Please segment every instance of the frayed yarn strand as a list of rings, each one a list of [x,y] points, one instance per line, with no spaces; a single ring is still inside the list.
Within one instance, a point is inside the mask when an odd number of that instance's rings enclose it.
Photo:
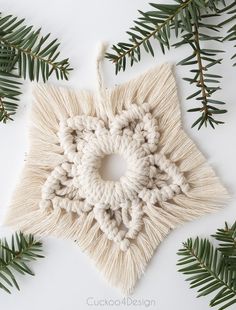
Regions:
[[[108,44],[104,42],[100,42],[97,48],[96,63],[97,82],[97,86],[98,92],[101,92],[101,94],[104,90],[104,80],[102,74],[102,65],[101,65],[104,59],[105,54],[108,46]]]
[[[73,240],[87,253],[111,285],[117,287],[125,294],[131,294],[138,280],[144,272],[157,247],[161,243],[171,230],[187,221],[193,220],[203,215],[217,210],[224,206],[228,198],[227,192],[204,157],[182,128],[175,80],[170,65],[166,64],[149,71],[137,78],[112,89],[105,89],[101,69],[101,65],[107,45],[101,44],[96,62],[97,78],[97,91],[93,93],[84,91],[77,91],[49,86],[40,86],[35,92],[35,100],[32,110],[32,123],[30,132],[31,146],[22,176],[13,198],[5,223],[24,232],[45,236],[52,235]],[[100,174],[101,161],[103,157],[114,153],[123,156],[127,163],[127,171],[118,181],[104,180]]]
[[[104,42],[100,42],[98,45],[97,49],[96,58],[96,74],[97,94],[97,111],[99,115],[103,120],[107,120],[108,114],[110,113],[107,111],[112,109],[109,109],[109,105],[107,93],[105,86],[103,74],[102,69],[102,62],[104,61],[104,57],[108,46],[108,43]]]

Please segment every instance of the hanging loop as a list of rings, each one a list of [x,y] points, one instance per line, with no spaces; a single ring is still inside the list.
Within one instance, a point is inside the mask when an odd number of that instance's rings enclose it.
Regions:
[[[108,117],[110,113],[110,110],[108,96],[107,91],[105,87],[104,82],[102,71],[102,62],[104,59],[105,55],[108,45],[106,42],[101,42],[99,45],[97,50],[96,65],[97,94],[98,104],[97,102],[96,109],[98,110],[99,114],[102,119],[107,120]]]

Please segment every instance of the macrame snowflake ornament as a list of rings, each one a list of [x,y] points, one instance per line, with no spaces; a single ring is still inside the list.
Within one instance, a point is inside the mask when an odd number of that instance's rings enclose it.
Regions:
[[[194,219],[208,212],[212,212],[222,206],[227,197],[227,193],[202,155],[181,127],[180,112],[175,82],[170,65],[162,65],[125,84],[106,90],[99,74],[99,91],[95,93],[83,91],[78,92],[66,89],[42,85],[35,93],[35,101],[32,111],[31,145],[20,184],[17,189],[7,219],[7,223],[27,233],[32,233],[43,236],[51,235],[73,239],[89,255],[111,284],[119,288],[125,293],[131,293],[138,279],[144,273],[146,266],[160,243],[170,231],[183,222]],[[102,159],[109,154],[119,154],[127,163],[126,173],[117,181],[103,179],[100,173]]]

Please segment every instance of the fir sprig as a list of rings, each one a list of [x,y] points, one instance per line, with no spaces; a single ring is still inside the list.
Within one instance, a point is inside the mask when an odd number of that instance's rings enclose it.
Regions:
[[[20,82],[19,77],[19,76],[13,73],[7,72],[0,70],[0,121],[6,122],[8,120],[12,120],[12,117],[15,113],[18,107],[19,95],[21,94],[20,87],[22,83]]]
[[[150,6],[156,10],[145,12],[139,10],[140,16],[138,20],[134,21],[134,25],[127,33],[129,36],[129,43],[122,42],[112,46],[113,53],[107,53],[106,57],[114,63],[116,68],[116,73],[122,70],[125,71],[128,60],[130,60],[130,64],[132,67],[134,63],[141,61],[141,47],[143,46],[146,52],[154,56],[154,51],[150,39],[156,39],[160,45],[163,53],[170,48],[170,42],[171,30],[174,26],[176,36],[178,36],[180,28],[179,25],[179,21],[183,18],[184,25],[188,26],[188,22],[185,18],[184,12],[193,4],[199,6],[198,2],[195,4],[194,0],[189,0],[185,1],[175,1],[179,4],[162,4],[150,3]]]
[[[11,119],[17,108],[17,101],[20,93],[19,89],[20,85],[19,78],[27,78],[38,81],[41,77],[45,83],[52,75],[55,75],[57,79],[68,79],[68,74],[72,69],[70,66],[68,58],[64,59],[60,59],[59,44],[57,39],[50,40],[50,33],[43,37],[41,34],[41,29],[34,30],[32,26],[27,26],[24,19],[19,19],[10,15],[4,17],[0,15],[0,121],[6,122],[7,120]]]
[[[221,29],[223,24],[214,24],[214,18],[226,12],[232,16],[224,21],[225,24],[231,23],[235,18],[236,1],[232,0],[225,1],[223,0],[174,0],[174,4],[164,4],[150,3],[152,10],[145,12],[139,11],[140,17],[134,22],[134,26],[127,33],[129,37],[129,42],[121,42],[112,46],[113,52],[107,53],[106,57],[115,64],[116,73],[122,70],[125,71],[128,63],[132,66],[141,60],[143,47],[146,52],[154,56],[155,50],[153,46],[153,41],[157,40],[163,53],[164,53],[173,46],[178,48],[186,44],[191,47],[192,53],[178,64],[196,67],[189,71],[194,75],[183,79],[194,85],[197,89],[186,98],[191,99],[195,98],[201,104],[187,111],[200,113],[193,125],[200,129],[203,125],[207,126],[209,124],[213,129],[217,125],[224,123],[217,119],[217,115],[227,113],[226,109],[220,107],[226,103],[213,97],[216,91],[220,89],[219,83],[222,76],[209,72],[214,66],[220,64],[222,60],[221,54],[223,49],[210,47],[214,41],[221,45],[223,38],[218,34]],[[229,31],[226,40],[236,40],[236,29],[234,25]],[[178,39],[177,43],[172,45],[173,34]],[[203,44],[209,43],[209,48],[203,47]]]
[[[236,273],[236,221],[230,228],[226,222],[225,224],[225,228],[223,229],[218,229],[216,233],[213,237],[220,242],[219,245],[218,249],[223,255],[226,263],[230,269],[235,271]]]
[[[234,0],[233,3],[230,4],[223,9],[222,12],[227,12],[227,15],[229,15],[229,17],[219,25],[222,26],[233,22],[234,23],[233,26],[228,29],[228,33],[226,37],[222,40],[225,41],[231,41],[235,42],[236,40],[236,4]],[[230,58],[234,60],[236,59],[236,53]],[[236,62],[232,65],[236,66]],[[236,48],[236,45],[233,46]]]
[[[207,23],[204,15],[201,15],[199,19],[195,22],[191,23],[192,31],[193,32],[182,35],[182,40],[173,46],[178,47],[187,44],[193,49],[192,55],[182,60],[179,64],[192,67],[195,66],[195,68],[190,70],[192,76],[184,79],[186,81],[196,86],[197,90],[186,98],[189,99],[195,98],[202,105],[188,110],[190,112],[196,112],[201,114],[193,124],[192,127],[197,126],[199,130],[204,124],[207,126],[208,122],[213,129],[217,125],[224,123],[216,119],[217,115],[226,113],[228,111],[220,107],[226,103],[224,102],[213,98],[213,94],[218,90],[220,90],[220,80],[222,76],[210,73],[209,70],[214,66],[221,63],[222,60],[221,55],[224,51],[219,49],[208,48],[202,49],[201,43],[209,42],[209,46],[211,46],[213,41],[220,42],[222,38],[217,33],[220,27],[212,23]],[[213,13],[212,17],[216,15]],[[212,33],[216,33],[216,36]]]
[[[19,286],[15,277],[14,273],[34,275],[34,274],[27,264],[31,261],[33,261],[39,258],[44,258],[41,254],[42,250],[42,242],[36,241],[32,235],[28,235],[26,236],[22,233],[15,233],[15,235],[12,235],[10,246],[5,238],[0,241],[0,289],[1,289],[8,293],[11,293],[11,289],[14,285],[19,291]]]
[[[176,253],[181,257],[178,261],[178,266],[181,266],[180,272],[188,276],[186,280],[190,282],[190,288],[198,288],[198,297],[206,296],[210,294],[214,295],[210,302],[210,307],[219,306],[218,310],[223,310],[236,303],[236,253],[235,255],[236,248],[235,244],[236,226],[236,221],[230,229],[226,223],[225,229],[218,229],[217,233],[214,236],[217,240],[222,241],[216,249],[211,242],[207,239],[196,238],[196,239],[189,238],[186,242],[183,243],[183,247]]]

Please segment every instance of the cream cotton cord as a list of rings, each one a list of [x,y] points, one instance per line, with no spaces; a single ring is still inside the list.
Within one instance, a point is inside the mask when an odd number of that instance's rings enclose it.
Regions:
[[[105,87],[101,71],[101,65],[107,45],[101,45],[96,62],[97,78],[97,92],[92,92],[83,90],[77,91],[45,85],[38,86],[35,91],[31,117],[30,142],[30,149],[21,179],[12,200],[6,220],[7,224],[24,232],[45,236],[52,235],[73,240],[88,254],[110,283],[126,294],[132,293],[136,283],[144,272],[157,247],[172,229],[185,222],[221,208],[229,198],[227,192],[204,157],[192,141],[182,129],[176,85],[171,66],[165,64],[150,70],[135,79],[110,89]],[[105,180],[100,176],[101,159],[112,154],[118,154],[124,158],[127,164],[126,173],[117,181]]]

